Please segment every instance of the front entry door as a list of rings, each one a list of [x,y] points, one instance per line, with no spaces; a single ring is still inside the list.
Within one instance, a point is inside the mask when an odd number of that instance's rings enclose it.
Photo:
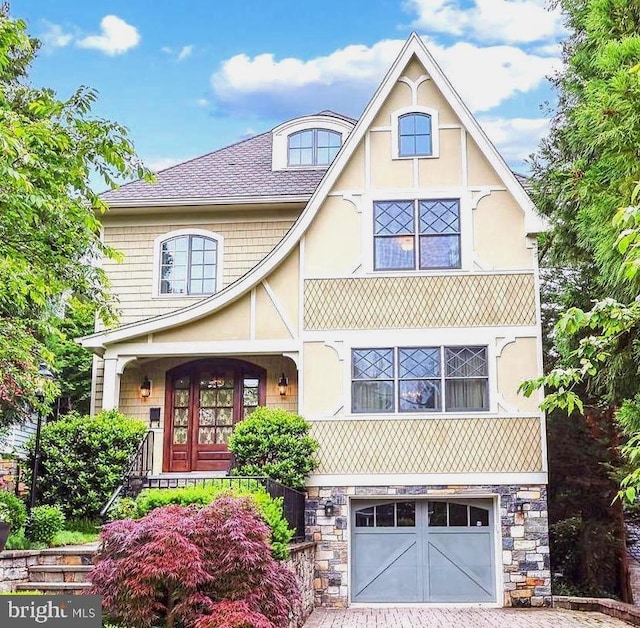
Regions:
[[[199,361],[170,371],[167,375],[164,470],[169,472],[192,471],[225,471],[229,470],[231,457],[227,444],[235,424],[264,402],[264,371],[254,365],[236,360]]]

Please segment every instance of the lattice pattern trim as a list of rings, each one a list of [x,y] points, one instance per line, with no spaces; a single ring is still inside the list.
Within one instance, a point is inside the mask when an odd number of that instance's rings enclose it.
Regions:
[[[535,290],[533,274],[507,274],[503,275],[480,275],[322,279],[305,280],[305,298],[304,325],[307,330],[485,326],[510,325],[535,325]]]
[[[320,465],[316,473],[329,474],[416,473],[462,473],[539,472],[543,471],[541,441],[541,421],[537,418],[498,418],[432,419],[426,418],[398,420],[347,420],[339,419],[313,422],[311,432],[321,445],[318,454]]]

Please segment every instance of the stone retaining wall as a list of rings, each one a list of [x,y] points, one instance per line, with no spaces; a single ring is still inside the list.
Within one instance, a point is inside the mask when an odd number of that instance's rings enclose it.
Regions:
[[[25,583],[29,581],[28,567],[39,563],[39,557],[41,553],[39,550],[16,550],[14,551],[4,551],[0,553],[0,592],[7,592],[14,591],[17,584],[21,583]]]
[[[302,626],[313,610],[314,606],[314,575],[316,551],[316,542],[305,542],[296,544],[290,546],[290,558],[284,563],[296,573],[300,581],[302,596],[302,615],[294,624],[291,628]]]
[[[403,495],[445,497],[483,495],[498,495],[500,499],[504,606],[548,606],[551,602],[550,573],[546,487],[539,485],[516,486],[486,485],[482,486],[417,486],[309,487],[305,516],[307,537],[318,543],[314,581],[315,606],[334,607],[346,607],[349,601],[349,567],[348,562],[349,498],[362,496],[381,497]],[[325,517],[324,504],[330,497],[335,505],[333,517]]]

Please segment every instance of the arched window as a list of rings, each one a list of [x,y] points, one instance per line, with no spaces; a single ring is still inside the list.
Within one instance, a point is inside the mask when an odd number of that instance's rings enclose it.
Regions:
[[[296,166],[329,165],[339,151],[341,144],[341,134],[337,132],[326,129],[317,128],[299,131],[288,136],[288,166]]]
[[[399,157],[420,156],[429,156],[433,154],[432,137],[432,119],[431,115],[423,113],[408,113],[398,117],[398,150]]]
[[[159,295],[206,295],[215,293],[220,288],[219,284],[220,278],[219,267],[221,252],[221,239],[203,234],[176,232],[172,237],[168,237],[159,242]]]

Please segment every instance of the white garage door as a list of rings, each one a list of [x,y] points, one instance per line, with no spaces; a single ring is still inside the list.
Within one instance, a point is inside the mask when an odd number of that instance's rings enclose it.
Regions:
[[[352,602],[496,602],[493,534],[494,528],[491,500],[442,500],[422,500],[353,502],[352,539]]]

